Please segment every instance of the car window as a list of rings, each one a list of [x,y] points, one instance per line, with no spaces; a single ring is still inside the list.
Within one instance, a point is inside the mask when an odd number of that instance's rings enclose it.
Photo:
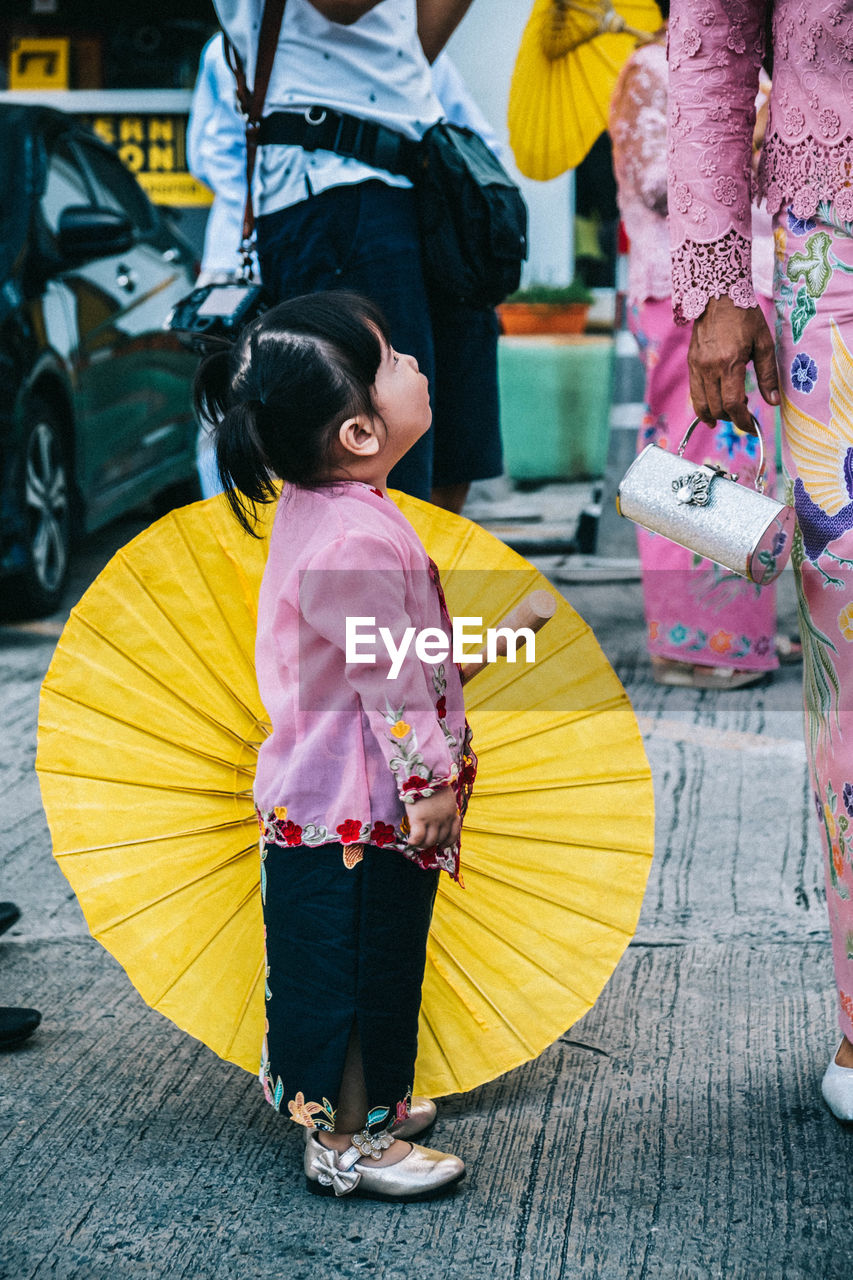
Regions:
[[[60,217],[64,209],[70,206],[90,205],[93,201],[84,176],[67,142],[61,139],[55,144],[49,159],[45,187],[41,201],[42,214],[51,233],[56,235]]]
[[[129,174],[120,160],[105,148],[78,139],[74,142],[83,157],[95,187],[98,206],[126,214],[139,231],[146,233],[151,231],[155,220],[151,206],[135,179]]]

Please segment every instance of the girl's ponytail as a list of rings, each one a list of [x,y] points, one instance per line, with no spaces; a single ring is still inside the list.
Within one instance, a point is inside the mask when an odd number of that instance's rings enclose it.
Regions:
[[[273,501],[277,492],[257,427],[257,402],[235,398],[233,391],[235,368],[235,347],[230,343],[223,343],[222,348],[205,357],[196,371],[193,388],[193,406],[199,420],[211,430],[214,443],[218,473],[225,495],[234,514],[244,529],[253,536],[259,536],[255,528],[257,515],[255,503]]]
[[[227,499],[235,516],[246,531],[254,536],[258,536],[255,526],[257,519],[256,504],[274,501],[279,491],[270,469],[257,426],[258,402],[243,401],[233,404],[219,421],[215,429],[215,445],[218,473]]]

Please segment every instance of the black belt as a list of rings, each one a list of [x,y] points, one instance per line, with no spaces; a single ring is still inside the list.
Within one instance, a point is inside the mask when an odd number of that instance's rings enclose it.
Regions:
[[[417,142],[376,122],[366,120],[317,105],[300,112],[274,112],[263,117],[258,134],[258,145],[296,145],[307,151],[326,150],[345,157],[353,158],[373,167],[412,178],[416,172],[419,147]]]

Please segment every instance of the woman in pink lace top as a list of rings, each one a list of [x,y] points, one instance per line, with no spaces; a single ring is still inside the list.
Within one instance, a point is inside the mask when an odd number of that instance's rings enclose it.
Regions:
[[[638,450],[653,442],[674,449],[692,418],[687,372],[688,331],[672,318],[670,252],[667,219],[667,97],[666,28],[662,28],[654,42],[638,48],[623,68],[611,101],[609,126],[621,216],[630,240],[628,324],[637,340],[646,372],[645,411],[638,438]],[[779,664],[775,650],[776,589],[763,589],[662,537],[638,528],[648,649],[657,683],[702,688],[732,689],[754,683]],[[717,432],[697,431],[688,444],[686,456],[693,462],[717,464],[742,475],[755,474],[758,458],[757,439],[725,423]],[[756,256],[756,284],[769,314],[771,306],[773,244],[769,218],[756,212],[756,229],[762,233]],[[773,411],[767,408],[753,386],[750,403],[766,434],[774,436]],[[661,6],[665,18],[669,7],[665,0]]]
[[[765,0],[674,0],[670,28],[670,164],[669,197],[675,315],[694,324],[689,356],[691,393],[696,412],[707,423],[726,416],[749,428],[744,375],[752,360],[764,399],[781,407],[787,489],[799,515],[793,557],[799,591],[804,659],[806,735],[813,796],[825,854],[827,892],[843,1039],[823,1078],[823,1096],[838,1119],[853,1120],[853,654],[853,194],[853,0],[777,0],[772,10],[773,85],[767,136],[757,187],[775,221],[776,346],[755,299],[750,270],[750,154],[755,90],[765,51]]]

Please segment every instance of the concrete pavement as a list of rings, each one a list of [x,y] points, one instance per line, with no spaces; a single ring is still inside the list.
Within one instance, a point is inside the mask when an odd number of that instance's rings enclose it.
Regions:
[[[441,1203],[405,1206],[314,1200],[302,1187],[299,1136],[264,1104],[257,1084],[146,1008],[116,963],[92,939],[52,857],[33,770],[37,695],[61,621],[0,629],[5,731],[0,739],[0,897],[16,899],[25,914],[0,943],[0,1003],[34,1004],[45,1012],[43,1026],[25,1047],[0,1056],[0,1280],[108,1280],[141,1277],[259,1280],[408,1279],[501,1280],[842,1280],[849,1272],[851,1133],[839,1126],[820,1103],[819,1079],[837,1039],[822,874],[802,748],[798,671],[788,667],[767,685],[723,695],[654,686],[644,651],[639,582],[559,584],[594,629],[635,704],[655,776],[658,847],[637,936],[595,1008],[535,1062],[472,1093],[443,1101],[432,1144],[464,1155],[470,1171],[457,1196]],[[76,580],[78,592],[115,546],[137,531],[129,522],[90,547]],[[792,581],[782,583],[782,621],[794,626]],[[553,555],[540,563],[546,573],[565,564]],[[565,493],[567,508],[584,494]]]

